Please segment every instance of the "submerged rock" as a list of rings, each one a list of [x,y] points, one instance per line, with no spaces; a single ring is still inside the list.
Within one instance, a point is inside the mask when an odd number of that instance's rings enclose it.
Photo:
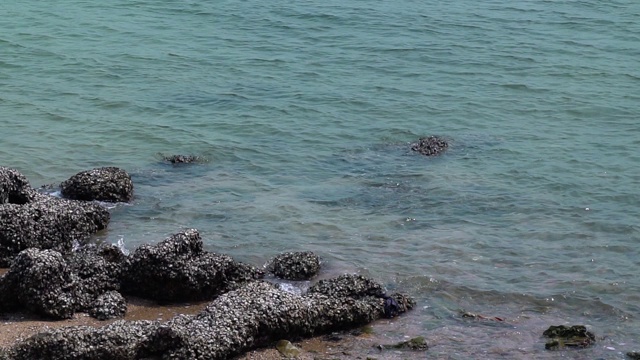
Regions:
[[[269,265],[268,268],[274,275],[283,279],[290,280],[307,280],[317,275],[320,269],[320,260],[318,256],[312,252],[286,252],[275,257]]]
[[[357,296],[329,296],[317,292],[301,295],[284,292],[272,284],[260,280],[246,283],[234,290],[219,296],[200,313],[194,316],[180,315],[163,324],[155,322],[117,322],[102,328],[73,327],[46,331],[20,342],[8,350],[9,358],[17,360],[38,358],[43,359],[127,359],[149,358],[206,360],[228,359],[256,347],[268,345],[282,338],[318,335],[324,333],[362,326],[380,317],[383,312],[383,298],[366,295],[367,291],[331,291],[335,294],[361,294]],[[342,281],[330,282],[335,285],[346,283]],[[374,283],[359,280],[353,283]]]
[[[419,336],[409,340],[390,345],[379,345],[380,350],[387,349],[399,349],[404,350],[423,351],[428,350],[428,345],[424,337]]]
[[[263,273],[252,266],[235,262],[230,256],[211,253],[204,251],[202,240],[197,230],[191,229],[172,236],[157,245],[143,245],[134,251],[127,261],[126,269],[123,275],[122,289],[124,293],[130,294],[163,302],[189,301],[210,299],[235,287],[238,283],[261,278]]]
[[[411,149],[420,153],[424,155],[429,156],[437,155],[445,151],[448,147],[448,143],[444,139],[434,136],[427,137],[421,138],[415,143],[411,144]]]
[[[577,348],[584,348],[594,344],[596,340],[594,334],[587,330],[585,326],[581,325],[567,326],[561,325],[559,326],[551,326],[543,332],[543,336],[550,338],[551,339],[545,343],[545,348],[549,350],[555,350],[562,349],[566,347]]]
[[[294,358],[300,355],[301,351],[301,350],[293,345],[290,341],[286,340],[281,340],[276,343],[276,348],[282,355],[283,356],[287,358]]]
[[[172,164],[184,164],[195,163],[204,162],[204,158],[198,156],[190,155],[163,155],[162,157],[164,161],[168,162]]]
[[[125,171],[119,168],[113,167],[102,167],[78,173],[62,183],[61,188],[62,195],[68,198],[76,200],[90,201],[95,200],[109,202],[127,202],[131,200],[133,196],[133,185],[130,175]]]

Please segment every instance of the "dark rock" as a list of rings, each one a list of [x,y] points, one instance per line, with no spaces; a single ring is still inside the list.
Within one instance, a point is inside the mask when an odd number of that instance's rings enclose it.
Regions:
[[[32,201],[36,195],[34,190],[31,187],[26,177],[16,170],[4,167],[0,167],[0,204],[24,204]]]
[[[428,137],[420,138],[417,143],[411,144],[411,149],[420,153],[427,156],[431,156],[440,154],[448,148],[448,143],[444,139],[434,136],[430,136]]]
[[[640,352],[628,352],[627,351],[626,356],[633,360],[640,360]]]
[[[72,201],[41,194],[34,193],[30,201],[24,204],[7,203],[0,205],[0,266],[5,267],[10,265],[11,259],[21,251],[28,248],[52,249],[65,254],[70,253],[73,242],[82,242],[99,230],[105,229],[109,221],[110,215],[106,209],[97,204]]]
[[[428,350],[428,345],[424,337],[419,336],[409,340],[390,345],[379,345],[379,349],[399,349],[404,350],[423,351]]]
[[[17,344],[9,350],[12,359],[130,359],[149,358],[209,360],[227,359],[256,347],[267,345],[284,338],[316,335],[360,326],[379,318],[383,311],[383,299],[367,295],[363,290],[333,292],[363,294],[362,297],[332,297],[316,292],[301,296],[279,290],[275,285],[260,281],[252,281],[244,284],[233,291],[221,295],[200,313],[194,316],[180,315],[163,324],[151,322],[117,323],[98,329],[79,327],[57,329],[35,335]],[[340,285],[345,281],[332,282]]]
[[[210,299],[237,286],[238,283],[259,278],[263,276],[262,272],[251,266],[235,262],[230,256],[204,252],[202,241],[197,230],[191,229],[172,236],[157,245],[142,245],[129,257],[123,277],[122,291],[125,293],[164,302],[190,301]]]
[[[543,336],[550,338],[550,340],[545,344],[545,348],[549,350],[555,350],[562,349],[566,347],[577,348],[584,348],[594,344],[596,340],[595,335],[587,330],[585,326],[581,325],[567,326],[561,325],[559,326],[551,326],[543,332]]]
[[[163,156],[163,160],[167,162],[169,162],[173,164],[187,164],[191,163],[204,162],[204,160],[202,157],[191,155],[171,155],[167,156]]]
[[[43,316],[58,319],[64,319],[71,318],[74,313],[75,284],[70,269],[61,254],[52,250],[27,249],[21,252],[14,260],[8,272],[1,280],[5,291],[10,291],[15,302],[7,304],[6,308],[12,309],[19,307]]]
[[[77,285],[76,298],[77,311],[85,311],[92,307],[97,298],[110,291],[119,291],[126,260],[126,257],[119,248],[113,245],[87,245],[75,251],[68,257],[67,261],[72,270]]]
[[[126,314],[127,306],[126,301],[120,293],[116,291],[108,291],[99,296],[90,307],[88,311],[89,315],[99,320],[106,320],[124,316]]]
[[[318,256],[312,252],[286,252],[275,257],[269,265],[268,268],[274,275],[283,279],[292,280],[307,280],[316,275],[320,269],[320,260]]]
[[[68,198],[77,200],[90,201],[94,200],[110,202],[127,202],[131,200],[133,195],[133,185],[130,175],[124,170],[114,167],[102,167],[78,173],[62,183],[61,188],[62,195]]]

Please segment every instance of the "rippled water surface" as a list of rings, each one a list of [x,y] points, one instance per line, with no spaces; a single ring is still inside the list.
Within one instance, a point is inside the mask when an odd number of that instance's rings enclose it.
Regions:
[[[281,251],[312,250],[323,256],[325,277],[345,272],[360,272],[416,297],[419,307],[406,317],[376,324],[378,333],[393,339],[424,334],[431,346],[427,355],[437,358],[520,358],[623,359],[625,351],[640,350],[640,244],[640,2],[628,0],[600,1],[344,1],[75,1],[8,1],[0,5],[0,165],[18,168],[35,186],[59,182],[82,170],[100,166],[120,166],[133,175],[135,200],[113,208],[110,229],[97,238],[110,242],[122,241],[129,250],[187,227],[199,228],[209,250],[227,253],[259,266]],[[546,352],[541,334],[547,326],[560,324],[587,324],[598,337],[597,346],[583,351]],[[432,133],[449,139],[450,149],[440,157],[428,158],[410,152],[409,143]],[[179,167],[163,163],[159,154],[193,154],[207,157],[207,163]],[[459,317],[461,309],[506,321],[470,321]]]

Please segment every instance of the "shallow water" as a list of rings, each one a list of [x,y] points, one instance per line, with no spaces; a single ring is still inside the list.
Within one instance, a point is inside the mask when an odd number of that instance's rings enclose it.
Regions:
[[[640,4],[632,1],[596,2],[505,1],[428,3],[406,0],[395,2],[292,2],[111,1],[107,4],[69,0],[48,4],[28,2],[2,4],[2,32],[0,36],[0,164],[20,169],[35,186],[60,182],[77,172],[99,166],[121,166],[133,176],[136,199],[112,209],[112,224],[96,239],[125,245],[130,251],[140,244],[159,241],[182,228],[198,228],[210,249],[259,266],[284,250],[312,250],[323,256],[324,276],[357,271],[417,297],[419,307],[406,317],[377,325],[391,339],[424,334],[432,345],[429,354],[443,358],[624,358],[625,351],[640,350],[638,258],[640,185],[639,119],[640,61]],[[594,348],[576,352],[546,353],[541,333],[549,324],[588,324],[600,340]],[[410,152],[409,143],[431,133],[449,138],[451,148],[440,157],[426,158]],[[178,167],[163,163],[160,154],[193,154],[207,157],[207,163]],[[506,319],[502,324],[462,320],[459,309]]]

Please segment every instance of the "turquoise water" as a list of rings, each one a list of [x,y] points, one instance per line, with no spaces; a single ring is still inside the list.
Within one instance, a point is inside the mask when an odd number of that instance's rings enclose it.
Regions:
[[[109,230],[97,237],[131,249],[188,227],[199,228],[209,250],[228,253],[237,259],[259,265],[283,250],[312,250],[322,255],[326,277],[347,271],[364,273],[415,296],[420,304],[409,316],[375,325],[379,334],[393,339],[424,334],[431,346],[428,355],[437,358],[522,358],[623,359],[625,351],[640,350],[640,256],[640,150],[640,3],[633,1],[455,1],[451,2],[385,1],[131,1],[116,0],[105,2],[63,0],[52,3],[29,1],[0,4],[0,164],[23,171],[34,186],[59,182],[80,171],[100,166],[121,166],[133,176],[136,197],[131,204],[115,206]],[[547,326],[562,324],[588,324],[600,339],[595,347],[577,352],[546,353],[541,333]],[[449,152],[433,159],[410,152],[409,143],[432,133],[450,139]],[[162,164],[160,154],[192,154],[206,157],[209,162],[188,166]],[[505,323],[461,320],[459,309],[506,319]]]

